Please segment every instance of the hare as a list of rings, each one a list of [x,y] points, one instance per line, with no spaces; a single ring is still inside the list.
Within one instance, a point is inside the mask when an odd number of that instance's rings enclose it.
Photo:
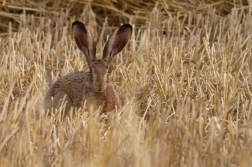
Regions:
[[[79,21],[72,22],[72,28],[75,41],[78,47],[84,54],[86,58],[87,63],[89,67],[89,71],[81,71],[70,73],[54,82],[49,89],[45,96],[44,107],[49,112],[60,107],[63,101],[66,103],[64,115],[68,115],[71,107],[78,108],[82,107],[85,101],[87,107],[95,110],[102,106],[102,112],[109,112],[115,109],[115,108],[120,109],[121,105],[119,97],[112,84],[110,80],[109,67],[114,56],[121,52],[129,40],[132,32],[132,26],[129,24],[125,24],[116,29],[112,34],[105,45],[101,59],[96,59],[96,45],[92,36],[90,32],[83,23]]]

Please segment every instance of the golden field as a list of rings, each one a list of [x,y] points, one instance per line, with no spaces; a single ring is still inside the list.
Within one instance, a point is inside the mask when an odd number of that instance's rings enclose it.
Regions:
[[[138,3],[129,0],[123,1],[72,1],[64,0],[59,3],[55,1],[6,1],[0,0],[0,7],[0,90],[0,167],[19,166],[29,167],[40,166],[77,166],[100,167],[104,166],[159,167],[191,166],[196,167],[209,167],[218,166],[245,167],[252,166],[252,108],[251,75],[252,61],[251,57],[252,35],[252,19],[250,1],[192,1],[188,0],[174,1],[142,1]],[[97,56],[101,56],[104,43],[114,29],[124,23],[131,23],[134,28],[131,38],[125,49],[113,61],[113,68],[112,77],[116,89],[124,99],[124,105],[122,109],[109,115],[109,124],[101,123],[99,113],[87,111],[83,107],[74,115],[61,120],[59,115],[46,116],[43,107],[44,96],[51,84],[59,78],[71,72],[84,70],[88,69],[85,57],[78,49],[72,35],[71,25],[74,20],[79,20],[85,23],[99,42],[97,46]]]

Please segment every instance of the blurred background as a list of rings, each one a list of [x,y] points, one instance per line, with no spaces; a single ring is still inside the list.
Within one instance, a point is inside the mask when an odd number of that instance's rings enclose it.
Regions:
[[[119,24],[129,22],[133,24],[137,27],[147,26],[152,18],[153,11],[158,10],[160,14],[159,18],[153,19],[157,21],[150,25],[154,27],[162,26],[165,21],[170,18],[178,18],[175,16],[179,15],[179,18],[182,22],[186,14],[193,14],[202,13],[203,15],[207,12],[209,8],[214,8],[216,14],[220,17],[224,17],[229,14],[233,10],[243,10],[247,13],[251,13],[250,0],[155,0],[104,0],[63,0],[59,1],[51,0],[0,0],[0,35],[6,35],[8,30],[8,25],[10,21],[12,24],[12,31],[17,31],[21,24],[25,22],[25,15],[29,15],[34,17],[34,21],[42,16],[45,20],[50,19],[52,23],[56,23],[60,15],[65,15],[65,21],[72,19],[84,19],[81,21],[91,24],[96,21],[101,27],[107,17],[108,26],[118,26]]]

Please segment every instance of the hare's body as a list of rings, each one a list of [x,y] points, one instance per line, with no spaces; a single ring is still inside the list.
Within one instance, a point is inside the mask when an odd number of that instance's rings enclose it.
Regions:
[[[74,72],[67,75],[61,78],[54,83],[50,88],[46,95],[45,100],[45,109],[49,109],[53,107],[56,108],[60,107],[62,101],[66,102],[65,109],[67,113],[70,109],[70,107],[79,108],[84,106],[84,102],[86,102],[86,106],[90,111],[90,109],[97,110],[99,106],[103,107],[102,112],[112,111],[116,105],[119,110],[121,105],[118,95],[114,88],[112,84],[108,85],[106,89],[102,92],[94,92],[91,87],[87,86],[89,78],[89,72],[79,71],[78,72]],[[51,98],[51,97],[53,97],[53,102]]]
[[[78,109],[85,105],[89,110],[91,109],[96,110],[100,107],[102,107],[102,112],[109,112],[115,109],[115,108],[120,109],[121,105],[118,95],[115,90],[109,78],[109,66],[111,62],[113,57],[119,53],[124,47],[129,39],[130,35],[131,35],[132,27],[128,24],[123,25],[116,30],[110,37],[104,48],[102,59],[96,59],[96,46],[94,42],[93,38],[88,30],[83,23],[77,21],[73,23],[73,30],[76,43],[79,48],[84,54],[86,58],[90,71],[86,72],[82,71],[76,72],[71,73],[59,79],[54,83],[52,85],[48,91],[45,97],[45,101],[44,106],[47,111],[53,111],[50,109],[57,109],[61,106],[65,106],[65,114],[68,114],[72,106],[73,107]]]

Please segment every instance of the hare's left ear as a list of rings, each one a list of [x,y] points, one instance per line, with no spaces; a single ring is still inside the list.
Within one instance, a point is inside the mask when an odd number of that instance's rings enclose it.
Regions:
[[[131,35],[132,31],[132,26],[129,24],[125,24],[121,26],[116,30],[113,33],[110,37],[105,46],[103,51],[103,55],[102,59],[109,64],[111,63],[113,57],[118,54],[118,53],[122,51],[123,47],[124,48],[128,41]]]

